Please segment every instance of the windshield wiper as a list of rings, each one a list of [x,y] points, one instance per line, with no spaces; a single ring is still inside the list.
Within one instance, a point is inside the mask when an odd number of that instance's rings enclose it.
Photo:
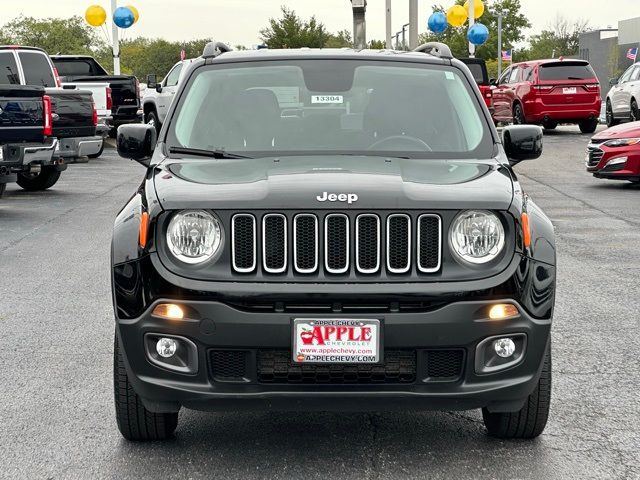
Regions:
[[[241,155],[227,152],[223,149],[216,149],[212,150],[191,148],[183,147],[169,147],[169,153],[182,154],[207,157],[218,159],[235,159],[252,158],[250,157]]]

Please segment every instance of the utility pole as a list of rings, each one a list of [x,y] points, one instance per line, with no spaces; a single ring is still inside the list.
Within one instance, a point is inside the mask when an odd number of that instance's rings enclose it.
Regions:
[[[356,49],[365,49],[367,45],[366,34],[366,22],[365,17],[367,2],[366,0],[351,0],[353,13],[353,17],[354,45]]]
[[[409,0],[409,49],[412,50],[418,47],[418,0]]]
[[[469,24],[469,28],[470,30],[473,26],[475,22],[475,9],[474,0],[469,0],[469,10],[468,14]],[[470,58],[474,58],[475,56],[475,45],[470,42],[469,43],[469,54]]]
[[[406,31],[407,27],[411,28],[411,24],[404,24],[402,27],[402,50],[407,50],[406,33]]]
[[[502,18],[503,20],[501,11],[497,16],[498,34],[498,72],[496,80],[500,78],[502,73]]]
[[[113,62],[113,67],[114,75],[120,75],[120,59],[119,34],[117,25],[113,21],[113,16],[117,7],[117,0],[111,0],[111,6],[112,40]]]
[[[386,0],[386,49],[393,49],[392,40],[392,35],[391,31],[392,27],[391,2],[391,0]]]

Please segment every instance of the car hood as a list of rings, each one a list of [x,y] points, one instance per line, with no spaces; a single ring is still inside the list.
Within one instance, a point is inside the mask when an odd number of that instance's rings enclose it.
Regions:
[[[510,206],[513,195],[513,184],[508,170],[495,160],[479,161],[461,160],[403,159],[369,156],[315,156],[291,156],[250,159],[167,159],[155,168],[153,179],[158,199],[164,209],[204,208],[241,210],[246,209],[412,209],[457,209],[476,208],[506,210]]]
[[[598,133],[592,138],[595,140],[609,139],[624,138],[636,138],[640,137],[640,121],[635,122],[626,123],[608,129]]]

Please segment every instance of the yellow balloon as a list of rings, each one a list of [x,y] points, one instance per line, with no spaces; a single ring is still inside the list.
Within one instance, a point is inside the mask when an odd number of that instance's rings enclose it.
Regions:
[[[104,24],[106,20],[107,16],[106,12],[102,6],[98,5],[93,5],[88,7],[85,13],[85,18],[88,24],[94,27],[98,27]]]
[[[139,19],[139,14],[138,10],[134,6],[128,5],[127,8],[129,8],[133,14],[134,16],[134,25]],[[478,1],[480,0],[475,0]],[[484,7],[483,8],[484,10]]]
[[[448,23],[454,27],[459,27],[463,25],[467,19],[468,15],[466,9],[461,5],[455,5],[447,10],[447,17]]]
[[[482,0],[475,0],[474,3],[474,19],[478,19],[483,15],[485,8],[484,4]],[[469,0],[467,0],[464,5],[465,10],[468,12],[469,10]]]

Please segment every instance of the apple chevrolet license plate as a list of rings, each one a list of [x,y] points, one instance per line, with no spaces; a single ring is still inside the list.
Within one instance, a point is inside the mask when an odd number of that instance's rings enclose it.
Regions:
[[[376,319],[293,319],[293,361],[297,363],[380,363],[380,341],[381,337],[380,320]]]
[[[577,92],[577,88],[575,87],[565,87],[564,89],[563,87],[563,92],[565,95],[572,94],[576,94]]]

